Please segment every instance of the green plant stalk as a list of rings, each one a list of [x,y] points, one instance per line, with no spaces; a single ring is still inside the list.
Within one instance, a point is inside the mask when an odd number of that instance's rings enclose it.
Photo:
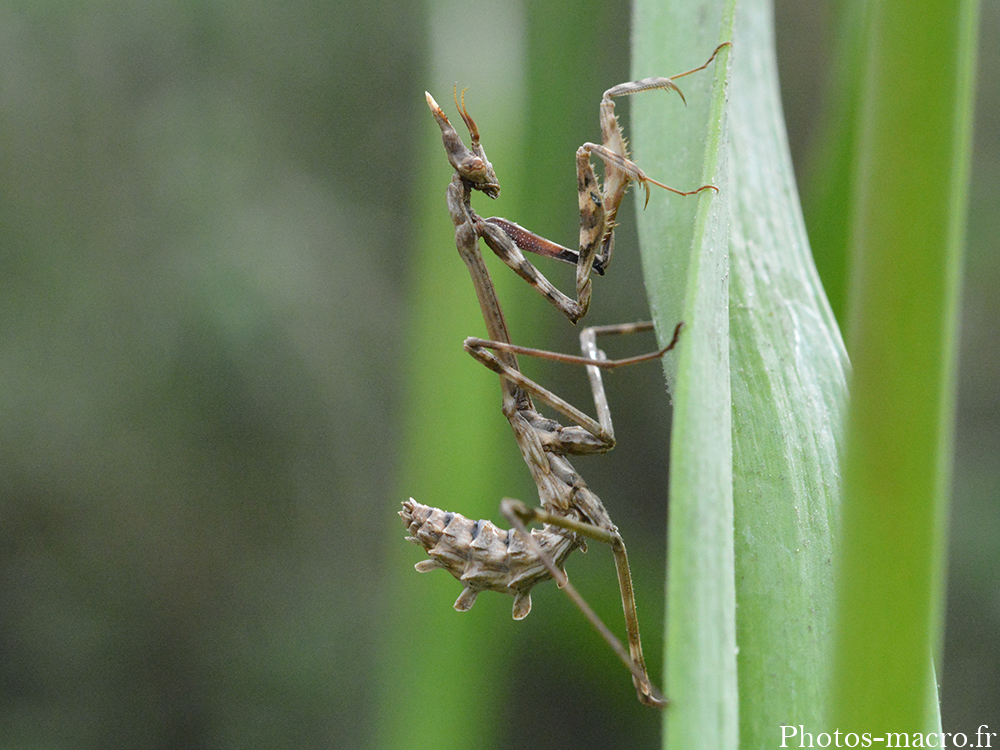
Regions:
[[[387,533],[390,538],[392,625],[382,679],[381,713],[376,733],[376,746],[387,748],[412,746],[463,747],[467,743],[469,722],[487,730],[498,725],[503,686],[490,677],[489,665],[500,660],[504,640],[489,635],[488,615],[479,608],[461,616],[450,606],[462,589],[450,575],[418,574],[412,565],[425,557],[423,551],[404,540],[405,532],[396,515],[401,501],[412,495],[418,502],[457,511],[478,519],[495,515],[500,471],[496,458],[506,435],[494,418],[497,400],[496,379],[464,354],[461,343],[466,336],[480,332],[478,309],[465,266],[459,258],[444,199],[451,171],[445,159],[438,128],[427,112],[427,131],[418,226],[419,234],[411,277],[411,297],[401,362],[406,371],[408,413],[403,416],[404,455],[398,496],[386,501]]]
[[[848,263],[846,249],[849,224],[845,219],[849,211],[855,172],[859,165],[854,157],[857,146],[857,107],[865,62],[863,38],[868,0],[842,0],[833,6],[836,12],[834,58],[829,65],[823,100],[824,112],[818,123],[819,135],[811,160],[806,163],[807,175],[802,189],[804,209],[814,258],[832,308],[843,330],[846,323],[847,311]]]
[[[665,638],[665,691],[671,703],[665,711],[664,747],[730,748],[738,744],[732,485],[728,289],[728,183],[724,149],[724,91],[729,53],[723,50],[713,68],[680,80],[688,102],[687,110],[667,96],[636,97],[632,105],[635,159],[650,174],[684,189],[711,182],[721,190],[718,196],[708,190],[695,199],[655,196],[647,210],[639,212],[640,245],[651,310],[659,332],[670,331],[679,319],[686,324],[676,360],[666,363],[673,386],[675,411],[672,434]],[[702,63],[719,42],[720,4],[705,3],[696,8],[639,1],[633,11],[633,76],[640,77],[678,73]],[[691,17],[705,20],[692,26]]]
[[[741,746],[760,747],[775,745],[783,724],[818,729],[824,715],[832,635],[834,584],[833,549],[839,522],[840,468],[849,365],[844,345],[812,259],[797,194],[780,102],[770,2],[742,1],[737,14],[731,108],[731,154],[733,185],[730,304],[732,344],[734,456]]]
[[[676,377],[668,561],[667,696],[676,702],[667,709],[665,747],[763,747],[779,741],[781,724],[819,725],[826,703],[833,596],[833,546],[840,494],[839,467],[848,364],[842,340],[809,253],[782,118],[774,58],[771,8],[764,0],[744,0],[706,9],[679,3],[660,26],[653,15],[636,16],[636,28],[647,30],[636,38],[635,73],[648,67],[647,56],[666,46],[661,35],[678,28],[676,43],[696,62],[689,38],[709,51],[718,39],[704,19],[722,18],[722,39],[732,38],[727,107],[717,106],[701,122],[703,147],[679,120],[669,123],[649,105],[636,101],[635,145],[637,162],[660,178],[668,167],[661,154],[686,153],[720,189],[719,195],[702,196],[694,222],[642,214],[640,229],[653,315],[684,305],[686,347],[681,349]],[[683,81],[690,106],[684,117],[696,111],[699,92],[692,77]],[[732,504],[725,530],[727,491]],[[715,612],[703,604],[712,598]]]
[[[464,352],[462,342],[468,336],[486,332],[468,271],[458,254],[444,196],[453,172],[447,161],[438,128],[418,90],[412,103],[419,111],[415,121],[423,130],[414,190],[416,219],[412,246],[400,254],[409,265],[407,315],[401,335],[400,368],[404,367],[407,411],[401,415],[402,457],[398,495],[384,504],[392,576],[388,579],[393,620],[383,662],[381,710],[375,736],[375,746],[388,748],[415,747],[460,748],[468,745],[470,726],[487,736],[498,736],[509,685],[496,677],[510,649],[514,630],[496,625],[498,617],[509,621],[512,598],[484,596],[469,613],[456,613],[451,606],[463,587],[443,570],[419,575],[412,566],[427,555],[404,539],[406,534],[396,514],[406,497],[474,518],[497,518],[499,501],[506,494],[518,495],[517,476],[526,475],[501,412],[498,379]],[[465,100],[480,128],[484,146],[502,181],[502,211],[518,215],[517,200],[524,192],[517,169],[521,130],[516,115],[521,81],[508,77],[504,86],[484,86],[482,68],[465,60],[451,61],[449,44],[434,48],[427,85],[468,144],[468,135],[451,99],[451,65],[467,76],[470,88]],[[510,273],[497,273],[493,278],[507,314],[518,320],[516,305],[510,304],[509,290],[522,283]],[[453,9],[438,1],[429,14],[437,25],[451,22]],[[473,202],[487,215],[492,201],[477,195]],[[509,49],[493,51],[502,60]]]
[[[952,449],[956,328],[968,179],[977,6],[974,0],[924,1],[903,5],[882,1],[871,4],[867,36],[867,74],[861,92],[857,178],[852,209],[849,340],[854,366],[845,473],[844,526],[838,598],[834,703],[830,725],[857,731],[932,731],[940,725],[936,705],[926,699],[934,687],[930,655],[940,655],[947,503]]]

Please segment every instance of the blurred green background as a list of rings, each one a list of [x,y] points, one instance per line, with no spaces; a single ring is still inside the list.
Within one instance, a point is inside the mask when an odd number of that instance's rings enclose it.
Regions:
[[[466,616],[449,611],[459,584],[412,572],[420,551],[404,542],[396,511],[410,489],[401,453],[416,359],[409,344],[414,287],[440,280],[421,278],[413,249],[431,230],[444,233],[441,252],[463,280],[443,200],[449,169],[423,155],[439,136],[422,99],[429,87],[450,115],[450,84],[469,85],[469,103],[511,203],[498,211],[571,245],[577,233],[572,153],[582,140],[597,139],[597,103],[604,88],[628,78],[628,7],[623,2],[551,4],[580,18],[576,25],[547,24],[539,3],[205,2],[0,4],[0,378],[0,746],[14,748],[370,747],[392,736],[385,723],[446,708],[430,701],[436,689],[399,657],[407,620],[439,615],[493,630],[501,650],[449,668],[489,670],[498,735],[469,726],[470,744],[487,746],[601,747],[656,742],[660,715],[636,705],[626,673],[554,590],[538,590],[531,618],[512,624],[508,598],[486,597]],[[960,371],[948,618],[942,688],[944,730],[967,731],[996,719],[1000,696],[1000,489],[1000,258],[995,237],[1000,215],[998,3],[984,3]],[[579,465],[591,486],[604,496],[640,569],[662,565],[666,469],[655,456],[666,415],[657,367],[616,374],[609,386],[620,448]],[[832,43],[832,7],[781,1],[776,10],[783,94],[796,169],[805,185]],[[595,284],[594,324],[643,318],[631,204],[624,206],[614,272]],[[504,494],[531,500],[534,492],[499,413],[495,378],[485,372],[491,424],[512,467],[485,497],[416,498],[473,515],[491,515]],[[461,336],[482,333],[470,289],[461,288],[469,304],[441,367],[441,411],[460,408],[451,373],[480,367],[461,352]],[[611,560],[596,550],[570,572],[617,627]],[[648,661],[659,676],[662,583],[653,575],[636,577]],[[522,289],[512,291],[531,314],[552,325],[523,342],[572,352],[575,332]],[[490,138],[510,119],[526,121],[517,164],[506,169]],[[582,374],[553,375],[572,403],[588,403]],[[524,111],[552,90],[572,90],[576,103]],[[447,641],[409,643],[450,662]],[[534,138],[541,128],[557,132],[557,148]],[[513,104],[489,102],[496,88]]]

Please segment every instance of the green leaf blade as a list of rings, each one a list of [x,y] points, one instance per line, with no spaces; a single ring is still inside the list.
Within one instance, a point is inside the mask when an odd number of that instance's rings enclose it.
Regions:
[[[835,541],[839,515],[841,438],[847,399],[848,361],[842,339],[813,263],[799,205],[780,104],[770,12],[765,3],[747,2],[738,16],[733,80],[731,141],[734,203],[730,297],[733,371],[734,487],[742,746],[759,747],[774,743],[780,725],[803,725],[809,731],[822,731],[831,647]]]
[[[685,325],[676,360],[664,362],[674,386],[675,409],[671,448],[671,501],[669,511],[665,689],[672,704],[666,709],[664,747],[730,748],[738,744],[738,712],[734,582],[728,290],[728,171],[726,167],[724,87],[728,69],[728,50],[722,50],[713,67],[678,81],[686,92],[687,109],[655,97],[637,98],[634,104],[635,158],[647,172],[686,190],[702,184],[713,183],[721,192],[704,191],[696,198],[659,200],[638,215],[645,276],[652,314],[662,336],[682,319]],[[634,77],[665,75],[692,68],[704,61],[719,42],[720,8],[707,4],[695,9],[640,2],[635,9]],[[663,30],[688,25],[690,13],[715,20],[697,25],[696,33],[683,35],[679,46],[661,44]]]
[[[748,0],[722,9],[733,39],[728,106],[707,117],[707,147],[693,151],[721,192],[701,199],[695,218],[670,224],[643,217],[643,252],[649,254],[647,282],[655,315],[683,304],[687,340],[678,355],[671,477],[667,694],[681,705],[668,707],[666,745],[710,747],[769,746],[782,724],[820,725],[826,703],[833,599],[833,552],[840,492],[839,463],[848,366],[844,346],[812,261],[797,196],[778,95],[769,5]],[[663,141],[648,149],[645,138],[656,134],[658,125],[636,122],[636,159],[649,173],[659,172],[656,151],[684,151]],[[739,729],[698,734],[697,723],[722,707],[714,722]],[[702,597],[716,597],[716,615],[730,621],[703,623]],[[727,492],[731,503],[729,537],[707,531],[724,516]],[[718,562],[729,556],[729,569],[690,563],[713,555]],[[729,645],[738,656],[738,672],[719,658]],[[705,221],[707,207],[725,209],[725,221]],[[709,468],[727,462],[731,485],[720,488],[721,472]],[[692,10],[679,8],[676,21],[690,30]],[[689,694],[706,701],[706,706],[692,711],[683,697]],[[727,343],[725,357],[710,343],[718,336]],[[691,112],[702,105],[686,85]],[[673,659],[708,671],[671,666]],[[718,136],[724,149],[717,158],[712,145]],[[734,592],[732,607],[724,603],[727,588]],[[715,544],[714,552],[695,549],[703,544]],[[707,252],[722,237],[723,246]]]
[[[940,729],[940,716],[935,702],[932,656],[940,653],[946,525],[952,444],[956,337],[970,149],[976,2],[924,1],[901,8],[890,2],[871,3],[866,51],[866,75],[859,92],[857,175],[849,214],[851,275],[849,342],[855,365],[846,455],[843,553],[840,566],[833,722],[881,731],[929,732]]]

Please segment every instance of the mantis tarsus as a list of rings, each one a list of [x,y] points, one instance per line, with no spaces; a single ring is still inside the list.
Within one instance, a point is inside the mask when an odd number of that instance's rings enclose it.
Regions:
[[[702,66],[670,78],[650,78],[621,84],[606,91],[601,102],[602,145],[586,143],[576,151],[581,225],[579,251],[567,249],[501,218],[481,218],[471,207],[471,194],[478,190],[495,199],[501,187],[481,144],[478,129],[463,103],[455,102],[470,134],[471,148],[466,146],[430,93],[426,94],[427,103],[441,130],[446,153],[455,173],[447,190],[447,205],[456,230],[456,246],[469,270],[490,339],[467,338],[464,349],[500,377],[504,413],[538,489],[541,508],[530,508],[518,500],[503,499],[500,510],[513,528],[503,531],[488,521],[477,521],[408,500],[400,513],[413,541],[423,545],[430,557],[415,566],[420,573],[443,567],[465,585],[454,606],[459,612],[470,609],[480,591],[491,590],[514,594],[513,617],[520,620],[531,611],[530,588],[553,577],[629,668],[641,703],[662,708],[667,701],[649,680],[642,653],[632,582],[624,542],[600,499],[590,489],[565,457],[608,452],[616,443],[600,371],[662,356],[676,345],[683,325],[679,323],[669,344],[657,352],[621,360],[607,360],[596,344],[596,336],[652,329],[650,323],[585,328],[581,333],[582,358],[512,345],[503,312],[479,248],[481,237],[496,255],[575,323],[586,314],[591,298],[591,272],[604,273],[613,258],[615,217],[630,181],[639,182],[648,192],[651,183],[684,196],[715,188],[709,184],[685,193],[652,180],[628,158],[625,140],[614,112],[613,97],[659,88],[680,92],[673,79],[707,68],[723,45]],[[564,569],[565,560],[589,538],[609,544],[614,553],[628,636],[628,651],[568,582]],[[517,353],[586,366],[598,418],[594,419],[526,376],[518,369]],[[558,290],[525,258],[523,251],[554,257],[577,265],[575,299]],[[545,417],[534,409],[533,397],[572,421],[569,426]],[[591,154],[605,162],[603,190],[590,162]],[[541,523],[543,528],[527,531],[528,523]]]

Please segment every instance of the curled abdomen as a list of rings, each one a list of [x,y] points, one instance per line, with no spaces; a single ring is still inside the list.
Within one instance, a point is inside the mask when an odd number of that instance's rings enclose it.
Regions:
[[[426,572],[439,568],[445,569],[465,586],[454,606],[459,612],[470,609],[480,591],[495,591],[514,595],[513,617],[518,620],[527,616],[531,609],[530,588],[552,577],[541,561],[531,550],[519,531],[500,529],[488,520],[471,520],[460,514],[445,511],[418,503],[412,499],[403,503],[399,514],[410,535],[407,539],[424,547],[430,558],[414,565],[418,572]],[[561,571],[569,554],[580,545],[574,534],[549,526],[529,532],[543,551],[550,556]]]

